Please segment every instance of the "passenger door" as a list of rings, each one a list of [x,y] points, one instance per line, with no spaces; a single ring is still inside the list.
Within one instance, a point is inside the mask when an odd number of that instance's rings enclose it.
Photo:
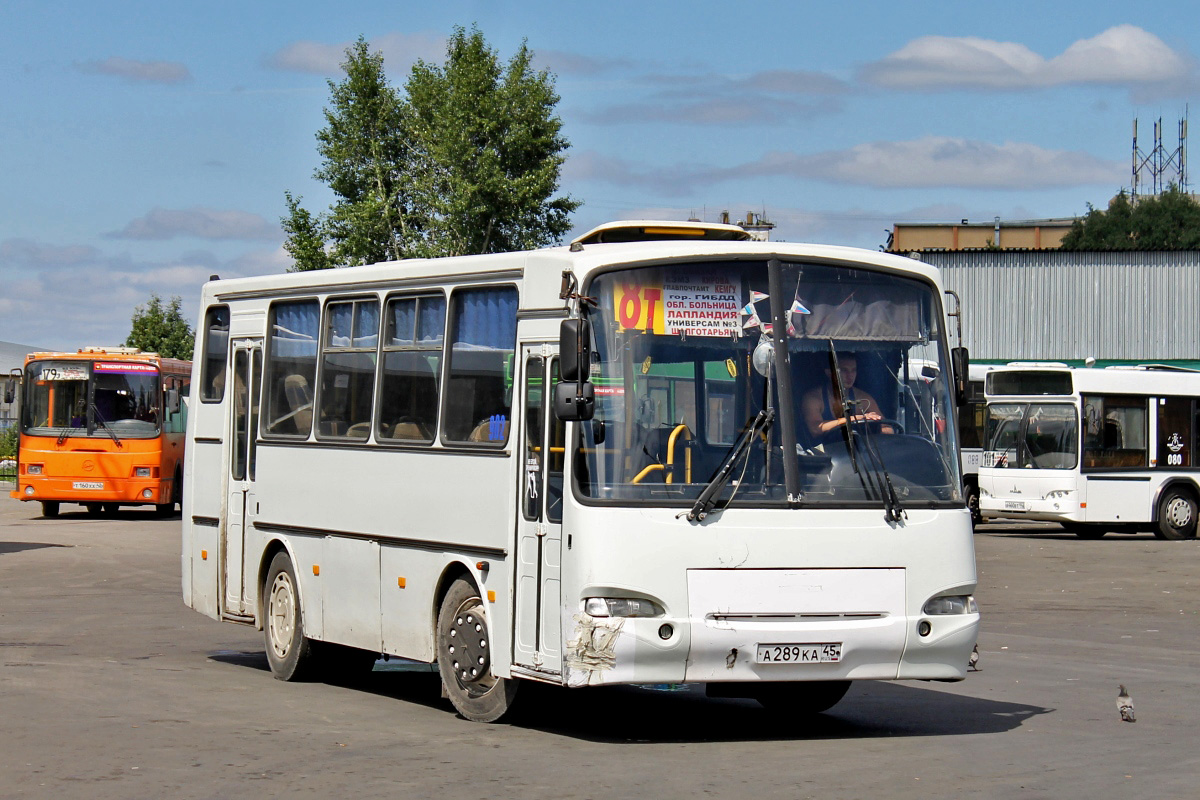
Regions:
[[[245,526],[253,518],[256,499],[254,490],[257,434],[262,366],[262,341],[258,339],[242,339],[233,341],[231,352],[233,381],[230,402],[230,425],[228,439],[226,473],[227,498],[222,544],[222,571],[224,587],[222,609],[223,616],[234,618],[253,618],[255,587],[245,585]]]
[[[562,669],[561,555],[563,492],[563,468],[565,457],[565,425],[554,416],[552,408],[553,388],[558,376],[557,345],[537,344],[521,347],[524,368],[522,429],[516,554],[517,558],[516,598],[514,620],[514,662],[549,674],[560,674]]]

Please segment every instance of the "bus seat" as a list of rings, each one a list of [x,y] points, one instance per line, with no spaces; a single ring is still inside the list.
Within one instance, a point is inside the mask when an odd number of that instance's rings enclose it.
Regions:
[[[289,416],[293,419],[297,432],[305,433],[311,430],[313,398],[307,379],[301,375],[293,374],[286,377],[284,383],[284,393],[290,409]]]
[[[499,436],[493,436],[493,426],[496,425],[492,418],[483,418],[472,431],[468,437],[468,441],[475,442],[506,441],[508,435],[509,422],[506,417],[499,424],[499,429],[495,431]]]
[[[425,426],[421,422],[409,419],[402,419],[393,425],[387,434],[387,438],[391,439],[428,442],[433,438]]]
[[[369,437],[371,426],[370,422],[358,422],[348,427],[345,435],[351,438],[366,439]]]

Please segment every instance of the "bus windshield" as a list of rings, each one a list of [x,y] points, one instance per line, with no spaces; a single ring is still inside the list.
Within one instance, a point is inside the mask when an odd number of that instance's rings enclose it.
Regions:
[[[1074,405],[1060,403],[991,403],[986,408],[986,449],[983,456],[982,466],[1003,468],[1074,469],[1078,462],[1078,417]]]
[[[26,368],[25,395],[22,417],[22,432],[29,435],[44,436],[147,438],[158,435],[160,414],[160,378],[158,368],[148,364],[113,361],[48,360],[31,362]]]
[[[907,508],[962,503],[950,369],[944,346],[940,300],[932,284],[871,269],[830,264],[776,262],[786,297],[770,298],[767,259],[637,268],[605,273],[594,279],[588,292],[598,305],[590,311],[595,342],[591,374],[596,396],[595,419],[580,424],[574,474],[578,493],[585,501],[687,506],[695,501],[733,456],[719,505],[879,506],[888,491]],[[785,449],[795,453],[800,496],[789,499],[785,481]],[[784,388],[772,354],[777,342],[786,343],[790,375]],[[787,330],[774,331],[772,306],[780,303]],[[793,440],[784,441],[784,430],[794,431]]]

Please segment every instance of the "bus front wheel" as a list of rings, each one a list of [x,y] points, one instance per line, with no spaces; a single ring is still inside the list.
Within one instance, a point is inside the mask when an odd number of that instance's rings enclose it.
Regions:
[[[491,670],[491,646],[486,608],[477,588],[465,578],[459,578],[451,586],[440,606],[437,627],[437,660],[440,676],[447,695],[458,712],[467,719],[479,722],[495,722],[508,711],[517,690],[516,681],[496,677]]]
[[[831,708],[842,699],[850,687],[851,680],[831,680],[825,681],[782,682],[766,682],[755,686],[753,696],[764,708],[799,715],[811,715],[823,712]]]
[[[1197,502],[1194,494],[1185,489],[1172,487],[1164,491],[1158,507],[1158,531],[1164,539],[1179,540],[1195,538],[1197,527]]]
[[[46,518],[54,518],[59,515],[60,507],[60,503],[57,501],[41,501],[42,511],[42,516]]]
[[[303,635],[303,617],[295,572],[287,552],[282,550],[273,557],[264,585],[264,614],[263,627],[266,653],[271,670],[276,679],[287,681],[305,680],[313,673],[315,664],[313,642]]]

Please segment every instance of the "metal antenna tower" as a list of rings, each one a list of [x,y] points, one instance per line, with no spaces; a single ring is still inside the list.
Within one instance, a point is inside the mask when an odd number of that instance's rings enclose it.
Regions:
[[[1161,117],[1154,122],[1154,143],[1148,153],[1139,149],[1137,136],[1138,120],[1133,120],[1132,174],[1131,199],[1135,201],[1143,193],[1154,195],[1160,194],[1173,184],[1183,191],[1188,191],[1186,148],[1188,110],[1185,106],[1185,115],[1178,123],[1178,148],[1168,152],[1163,142],[1163,125]]]

